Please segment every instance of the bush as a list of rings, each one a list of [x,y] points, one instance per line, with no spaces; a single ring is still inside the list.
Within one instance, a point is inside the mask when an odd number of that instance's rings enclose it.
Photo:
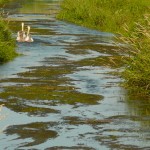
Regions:
[[[6,22],[5,22],[1,20],[0,23],[0,63],[6,62],[13,59],[17,54],[15,50],[15,41],[12,37],[11,34],[8,29]]]

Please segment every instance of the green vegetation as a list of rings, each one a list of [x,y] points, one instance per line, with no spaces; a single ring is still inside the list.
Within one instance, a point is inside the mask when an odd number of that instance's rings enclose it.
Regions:
[[[6,2],[5,1],[5,0],[0,0],[0,5]],[[8,0],[6,0],[6,1],[7,1]]]
[[[144,0],[141,1],[137,0],[123,0],[125,1],[117,0],[64,0],[61,5],[62,9],[57,17],[62,20],[64,20],[95,29],[108,32],[119,33],[124,36],[120,38],[126,43],[131,45],[129,51],[131,55],[132,51],[132,55],[126,62],[127,66],[121,75],[125,78],[125,84],[129,89],[136,90],[140,93],[148,95],[150,94],[150,76],[149,78],[150,68],[149,66],[150,62],[150,50],[149,52],[150,44],[150,20],[149,22],[150,0]]]
[[[0,7],[4,7],[3,6],[10,1],[12,0],[0,0]]]
[[[132,55],[135,57],[131,57],[127,63],[128,65],[122,75],[126,80],[125,81],[125,86],[126,86],[132,90],[136,89],[136,92],[138,89],[138,93],[140,93],[148,95],[150,94],[150,53],[150,16],[148,15],[144,15],[143,19],[139,22],[141,23],[136,23],[136,27],[135,28],[132,32],[127,32],[129,33],[128,37],[123,37],[123,41],[124,41],[130,44],[135,51],[135,54]],[[128,30],[127,28],[126,30]]]
[[[1,113],[0,114],[0,120],[1,120],[5,117],[1,115]],[[3,104],[1,104],[0,107],[0,112],[1,112],[1,110],[3,106]],[[0,131],[1,131],[1,130],[0,129]]]
[[[9,31],[6,23],[5,22],[1,20],[0,23],[0,63],[6,62],[14,58],[17,54],[15,50],[15,42],[11,35],[10,31]]]
[[[131,26],[129,27],[133,27],[135,21],[136,21],[140,18],[142,18],[142,14],[149,12],[148,5],[150,5],[150,1],[148,0],[141,0],[143,1],[135,0],[126,0],[122,1],[118,0],[64,0],[61,5],[62,9],[58,15],[57,17],[60,19],[65,20],[82,25],[88,27],[105,31],[114,32],[123,31],[122,25],[127,24]]]
[[[15,41],[12,37],[11,33],[8,28],[7,22],[2,20],[4,19],[0,16],[0,63],[3,63],[13,59],[17,54],[15,50],[16,44],[15,45]],[[0,0],[0,6],[6,3],[7,2],[9,1],[5,0]],[[1,15],[3,15],[2,13]]]

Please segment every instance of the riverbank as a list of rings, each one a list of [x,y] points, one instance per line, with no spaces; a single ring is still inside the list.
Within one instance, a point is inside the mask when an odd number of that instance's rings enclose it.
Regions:
[[[123,1],[117,0],[111,0],[107,1],[99,0],[64,0],[61,5],[62,9],[58,15],[57,18],[64,20],[97,30],[110,32],[122,34],[123,36],[122,40],[131,46],[129,53],[134,50],[134,52],[128,61],[125,62],[126,65],[125,70],[122,75],[125,79],[125,86],[134,91],[138,89],[138,93],[143,94],[150,95],[150,84],[149,86],[150,80],[149,75],[150,69],[149,65],[150,59],[150,52],[148,51],[149,47],[150,38],[149,27],[149,10],[148,6],[150,6],[150,0],[145,0],[141,1],[135,0],[130,1],[128,0]]]
[[[3,20],[2,16],[0,16],[0,63],[3,63],[11,60],[18,55],[17,54],[17,53],[15,49],[16,48],[16,44],[15,41],[12,36],[11,33],[8,28],[8,22]],[[1,5],[7,2],[6,0],[5,2],[2,0],[0,2]]]

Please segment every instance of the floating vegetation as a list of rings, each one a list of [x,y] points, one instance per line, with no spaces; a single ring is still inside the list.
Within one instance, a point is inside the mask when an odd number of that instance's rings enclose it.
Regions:
[[[45,115],[49,113],[59,113],[59,111],[49,108],[43,108],[32,106],[32,101],[34,101],[34,103],[43,101],[42,105],[43,103],[44,105],[44,100],[49,100],[48,104],[50,105],[63,104],[68,104],[72,105],[80,103],[88,104],[92,104],[92,105],[96,104],[101,100],[103,99],[103,96],[78,92],[75,87],[70,83],[71,79],[66,77],[65,78],[65,74],[69,74],[74,71],[74,67],[70,66],[64,66],[66,65],[62,66],[44,66],[30,67],[28,71],[22,73],[18,73],[18,78],[13,78],[1,80],[2,85],[4,82],[10,83],[16,83],[15,85],[11,85],[3,87],[3,91],[0,94],[0,98],[3,99],[3,103],[5,104],[11,109],[18,112],[27,113],[30,115],[36,115],[41,116]]]
[[[78,117],[74,117],[68,116],[69,117],[64,117],[64,119],[68,124],[75,125],[87,124],[88,125],[98,125],[105,124],[113,122],[112,121],[111,119],[102,119],[100,120],[92,118],[94,119],[87,118],[89,119],[83,119]]]
[[[34,123],[20,125],[16,125],[10,126],[4,131],[5,134],[10,135],[17,134],[17,140],[22,139],[26,140],[28,138],[32,138],[31,142],[29,142],[26,144],[22,144],[22,146],[28,146],[26,147],[30,146],[37,145],[47,141],[47,139],[54,138],[56,138],[58,136],[57,132],[49,129],[50,128],[51,128],[56,125],[58,124],[55,122],[48,122],[46,123],[40,122],[36,123],[38,122]]]

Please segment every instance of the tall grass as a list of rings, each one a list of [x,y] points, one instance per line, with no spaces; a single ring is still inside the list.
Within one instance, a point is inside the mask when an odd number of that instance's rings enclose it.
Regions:
[[[123,70],[122,76],[126,79],[125,81],[125,85],[133,91],[134,90],[138,91],[138,93],[144,93],[150,95],[150,14],[146,14],[148,15],[144,15],[142,20],[139,22],[135,23],[136,26],[132,32],[130,31],[129,33],[128,28],[125,28],[126,32],[127,30],[128,35],[127,37],[123,37],[122,40],[132,46],[131,48],[135,50],[134,56],[130,58],[129,62],[127,62],[127,66],[128,65],[124,71]]]
[[[130,29],[134,28],[134,21],[136,21],[143,16],[140,14],[144,14],[145,12],[149,12],[150,1],[148,0],[140,0],[142,1],[136,0],[64,0],[61,5],[62,9],[57,17],[60,19],[69,21],[78,24],[88,27],[104,31],[113,32],[113,33],[117,32],[121,32],[123,33],[124,31],[122,27],[125,23],[130,25]]]
[[[13,59],[16,55],[17,57],[17,54],[15,50],[16,44],[15,45],[15,40],[13,39],[10,31],[9,31],[7,23],[9,22],[3,21],[2,15],[3,17],[3,15],[2,11],[3,12],[1,9],[2,13],[1,11],[0,14],[1,12],[0,19],[0,63],[3,63]],[[0,6],[2,6],[2,5],[7,3],[8,2],[12,0],[0,0]]]
[[[123,35],[122,40],[130,45],[131,47],[130,51],[134,52],[128,61],[126,62],[127,66],[121,75],[125,78],[125,86],[133,90],[136,89],[140,93],[145,93],[150,95],[150,13],[150,0],[63,0],[61,6],[62,9],[58,15],[57,18],[78,24],[84,26],[103,31],[106,31],[115,33],[119,33]]]

